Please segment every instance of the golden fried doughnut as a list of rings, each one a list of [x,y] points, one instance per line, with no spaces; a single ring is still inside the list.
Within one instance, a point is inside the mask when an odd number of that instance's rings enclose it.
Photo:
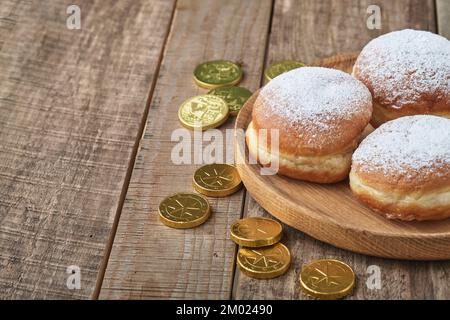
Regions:
[[[450,119],[428,115],[417,115],[404,117],[385,123],[369,135],[359,146],[353,155],[350,177],[350,186],[355,196],[377,211],[389,218],[404,220],[431,220],[442,219],[450,216]]]
[[[386,34],[371,41],[365,46],[357,59],[353,69],[353,75],[367,86],[373,97],[373,117],[371,121],[373,126],[377,127],[383,123],[404,116],[422,114],[432,114],[450,118],[450,41],[443,37],[430,32],[407,29]]]
[[[372,109],[370,92],[363,84],[348,74],[338,70],[316,67],[303,67],[283,74],[270,81],[260,92],[255,101],[252,114],[252,121],[247,130],[246,138],[250,153],[264,164],[277,160],[279,164],[279,173],[293,178],[316,182],[327,183],[336,182],[346,178],[350,169],[351,155],[371,117]],[[271,149],[271,133],[273,129],[278,130],[279,138],[279,149],[274,153]],[[258,140],[261,129],[267,129],[267,144]]]

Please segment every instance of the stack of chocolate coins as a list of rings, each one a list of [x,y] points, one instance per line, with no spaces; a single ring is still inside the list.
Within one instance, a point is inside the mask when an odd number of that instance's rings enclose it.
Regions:
[[[230,115],[237,115],[247,100],[252,94],[248,89],[236,86],[242,79],[243,73],[239,66],[233,62],[226,60],[215,60],[199,64],[195,69],[193,73],[193,77],[196,84],[202,88],[211,90],[206,94],[192,97],[183,102],[178,111],[178,117],[182,125],[187,128],[205,130],[218,127],[224,123]]]
[[[245,88],[241,87],[234,86],[224,87],[210,90],[207,94],[217,96],[221,98],[228,104],[230,115],[235,116],[239,113],[245,102],[249,99],[252,94],[252,92]]]
[[[227,103],[222,98],[211,95],[199,95],[188,99],[183,103],[179,109],[178,114],[179,120],[183,126],[189,129],[195,129],[206,130],[211,128],[215,128],[223,124],[229,118],[229,108]]]
[[[245,88],[236,86],[241,80],[243,76],[243,72],[237,64],[231,61],[225,60],[212,60],[200,64],[194,69],[193,76],[194,82],[202,88],[211,90],[206,94],[192,97],[183,102],[179,109],[178,116],[181,123],[184,127],[191,129],[198,129],[205,130],[218,127],[225,123],[230,115],[237,115],[245,103],[253,93]],[[284,60],[270,64],[264,74],[267,82],[281,74],[299,67],[305,66],[305,64],[299,61],[289,60]]]
[[[230,238],[240,246],[237,256],[237,263],[241,271],[248,276],[259,279],[270,279],[284,274],[289,268],[291,261],[291,256],[288,248],[279,242],[282,235],[282,228],[281,224],[274,220],[260,217],[250,217],[236,221],[231,227]]]

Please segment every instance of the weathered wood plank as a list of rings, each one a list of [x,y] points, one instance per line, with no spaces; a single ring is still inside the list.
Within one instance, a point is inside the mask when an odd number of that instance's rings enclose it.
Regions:
[[[359,50],[372,38],[388,31],[410,27],[435,31],[434,5],[432,1],[407,0],[397,1],[379,1],[382,12],[382,30],[370,30],[366,29],[367,8],[371,1],[288,1],[276,0],[269,47],[269,61],[290,58],[299,59],[310,62],[320,58],[343,52]],[[450,271],[450,262],[405,262],[371,257],[351,253],[320,242],[292,228],[285,226],[283,242],[290,248],[293,258],[292,267],[286,275],[276,279],[265,281],[250,279],[238,271],[236,273],[233,299],[304,299],[305,297],[300,291],[298,278],[302,265],[316,259],[325,258],[336,258],[351,264],[358,276],[357,288],[353,298],[366,299],[395,299],[408,298],[439,299],[450,298],[450,285],[448,279]],[[371,265],[379,266],[381,271],[382,286],[380,290],[371,290],[365,285],[369,275],[366,269]],[[244,216],[270,216],[255,203],[253,199],[247,196]]]
[[[138,137],[150,88],[158,65],[173,10],[173,1],[160,0],[88,1],[76,1],[81,9],[81,30],[69,30],[66,26],[66,9],[69,2],[61,0],[49,1],[23,1],[3,0],[0,9],[0,256],[0,298],[88,298],[92,295],[125,180],[129,162]],[[67,276],[66,268],[72,265],[80,266],[81,275],[81,290],[69,290],[66,285]]]
[[[448,39],[450,39],[450,1],[448,0],[436,0],[437,25],[437,29],[438,33],[444,36]]]
[[[435,31],[434,5],[432,0],[423,1],[417,0],[383,1],[377,2],[381,10],[381,29],[368,30],[366,23],[368,18],[367,7],[375,3],[368,1],[347,0],[327,1],[315,1],[311,0],[299,1],[276,0],[275,5],[268,53],[269,61],[285,58],[295,58],[310,62],[320,58],[328,57],[337,53],[349,52],[362,49],[368,40],[390,31],[406,28],[423,29]]]
[[[192,176],[197,165],[174,165],[171,160],[171,150],[176,143],[171,141],[172,132],[181,127],[177,118],[177,111],[181,103],[189,97],[206,91],[197,87],[192,80],[192,71],[196,64],[210,59],[227,59],[240,62],[246,75],[242,85],[254,90],[258,87],[263,63],[271,8],[271,0],[232,1],[180,0],[177,5],[173,23],[149,115],[146,130],[136,162],[99,298],[229,298],[231,291],[235,246],[228,238],[228,230],[231,223],[240,216],[243,195],[241,191],[229,197],[220,199],[209,198],[214,214],[205,224],[194,229],[180,230],[168,228],[159,221],[157,212],[160,201],[166,196],[178,191],[192,191]],[[219,129],[232,128],[234,117]]]

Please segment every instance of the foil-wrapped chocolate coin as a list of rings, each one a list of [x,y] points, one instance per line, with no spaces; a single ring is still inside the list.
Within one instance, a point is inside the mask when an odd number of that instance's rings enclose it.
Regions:
[[[274,220],[260,217],[248,217],[237,221],[232,224],[230,232],[230,238],[236,243],[242,246],[255,248],[256,247],[262,247],[274,244],[280,241],[282,234],[282,227],[280,223]]]
[[[212,89],[221,87],[226,86],[232,86],[238,84],[242,78],[243,73],[239,66],[232,61],[224,60],[215,60],[213,61],[208,61],[197,65],[194,71],[194,80],[200,87],[208,89]]]
[[[196,191],[205,195],[213,197],[224,197],[232,194],[239,190],[243,185],[236,168],[232,165],[226,164],[209,164],[201,167],[195,171],[193,178],[193,184]]]
[[[355,285],[356,277],[351,267],[340,261],[332,259],[325,259],[311,262],[311,263],[303,267],[300,276],[300,283],[303,291],[307,294],[318,299],[331,300],[339,299],[351,294]]]
[[[194,96],[186,100],[180,107],[178,113],[179,120],[184,127],[191,129],[198,129],[205,130],[217,127],[224,123],[227,119],[229,115],[229,109],[227,103],[221,98],[217,96],[205,94],[205,95]]]
[[[237,263],[241,271],[248,276],[259,279],[267,279],[274,278],[283,274],[289,269],[291,258],[290,252],[285,245],[278,243],[271,246],[258,248],[247,248],[243,247],[239,249],[237,256]]]
[[[208,201],[202,196],[195,193],[176,193],[176,194],[169,196],[162,201],[159,206],[159,212],[160,220],[166,225],[170,227],[183,229],[195,227],[204,223],[209,218],[211,211]]]

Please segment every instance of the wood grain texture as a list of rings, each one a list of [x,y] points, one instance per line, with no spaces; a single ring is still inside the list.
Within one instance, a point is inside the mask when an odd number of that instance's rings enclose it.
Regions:
[[[200,62],[215,59],[227,59],[239,62],[246,74],[242,85],[252,90],[258,88],[263,63],[271,9],[271,1],[253,0],[249,1],[235,0],[230,1],[180,0],[177,4],[174,19],[151,106],[146,129],[134,169],[100,295],[101,299],[114,298],[179,298],[183,299],[230,298],[234,263],[235,245],[228,238],[229,225],[240,216],[243,197],[242,191],[226,198],[209,199],[213,212],[212,217],[203,225],[194,229],[180,230],[168,228],[159,221],[157,212],[160,201],[172,193],[182,191],[192,191],[192,176],[198,165],[187,164],[175,165],[171,159],[171,150],[178,142],[170,140],[172,133],[181,126],[177,118],[177,111],[183,100],[207,90],[197,88],[192,79],[193,68]],[[234,117],[219,129],[232,128]],[[232,137],[227,143],[232,146]]]
[[[450,39],[450,0],[436,0],[437,25],[437,30],[440,35],[444,36],[448,39]]]
[[[275,4],[269,45],[268,58],[269,62],[280,59],[300,59],[308,63],[318,59],[325,58],[340,53],[352,51],[360,51],[369,40],[387,32],[406,28],[423,29],[432,31],[436,30],[434,4],[434,0],[400,0],[396,1],[344,0],[324,1],[304,0],[306,1],[275,0]],[[380,6],[381,12],[381,29],[368,30],[366,23],[369,16],[367,12],[368,6],[374,4]]]
[[[376,1],[382,7],[382,29],[370,31],[366,27],[366,10],[371,1],[335,1],[331,2],[307,1],[284,1],[276,0],[269,47],[269,61],[287,58],[296,58],[310,62],[320,58],[343,52],[360,50],[367,41],[379,34],[408,27],[435,31],[434,5],[433,1]],[[233,299],[306,299],[305,295],[300,291],[298,278],[302,265],[316,259],[325,258],[335,258],[345,261],[353,267],[358,277],[357,287],[351,299],[450,299],[450,293],[450,262],[409,262],[385,259],[351,253],[320,242],[292,228],[285,226],[283,242],[290,248],[293,260],[290,271],[285,275],[277,279],[262,281],[251,279],[237,271],[233,291]],[[366,269],[372,265],[379,266],[381,273],[381,290],[370,289],[365,285],[370,275]],[[244,216],[269,216],[251,197],[246,197]]]
[[[66,7],[73,2],[63,0],[45,1],[23,1],[3,0],[0,7],[0,249],[0,298],[89,298],[92,294],[101,262],[110,233],[130,159],[139,131],[154,73],[157,68],[173,7],[173,1],[157,0],[151,2],[143,0],[105,1],[75,1],[81,7],[81,30],[69,30],[66,26]],[[79,266],[81,271],[81,290],[69,290],[66,285],[67,276],[66,268],[71,265]]]

